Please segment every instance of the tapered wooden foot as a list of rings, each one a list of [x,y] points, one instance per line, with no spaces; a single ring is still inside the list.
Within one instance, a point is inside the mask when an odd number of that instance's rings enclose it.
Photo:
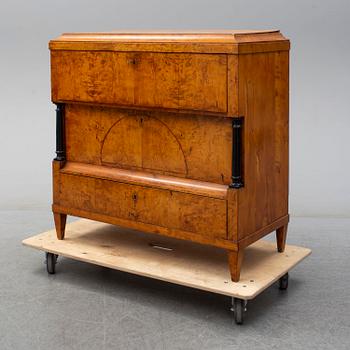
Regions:
[[[277,248],[278,252],[284,252],[285,248],[287,232],[288,225],[287,224],[277,229],[276,232]]]
[[[57,238],[60,240],[64,240],[66,222],[67,214],[53,213],[54,217],[55,226]]]
[[[240,272],[244,254],[244,250],[242,249],[238,251],[228,251],[228,259],[230,272],[231,276],[231,280],[234,282],[238,282],[240,278]]]

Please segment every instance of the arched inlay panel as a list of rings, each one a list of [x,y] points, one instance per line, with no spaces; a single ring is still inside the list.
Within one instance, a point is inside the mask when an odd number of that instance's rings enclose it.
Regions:
[[[101,152],[101,163],[107,165],[128,168],[138,168],[146,170],[153,170],[186,175],[188,171],[184,153],[178,140],[168,127],[162,122],[154,117],[146,116],[136,116],[128,115],[116,122],[108,131],[102,143]]]

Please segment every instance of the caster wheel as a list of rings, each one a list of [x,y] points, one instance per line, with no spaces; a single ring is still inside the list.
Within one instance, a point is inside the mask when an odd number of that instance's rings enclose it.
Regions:
[[[58,255],[51,253],[46,253],[46,264],[47,272],[50,274],[55,274],[55,266],[57,262]]]
[[[234,313],[234,317],[235,323],[239,325],[243,324],[244,317],[244,313],[246,310],[246,306],[247,302],[245,300],[237,298],[233,298],[232,303],[232,309],[231,309]]]
[[[287,272],[286,274],[279,279],[279,289],[282,290],[286,290],[288,288],[288,284],[289,276]]]

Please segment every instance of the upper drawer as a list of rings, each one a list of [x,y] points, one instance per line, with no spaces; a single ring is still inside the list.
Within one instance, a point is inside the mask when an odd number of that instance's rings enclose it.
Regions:
[[[198,110],[219,113],[227,113],[227,67],[227,56],[223,54],[198,54],[131,52],[83,51],[57,51],[53,50],[51,56],[52,101],[57,102],[75,101],[80,102],[108,104],[122,106],[155,107],[167,109]]]

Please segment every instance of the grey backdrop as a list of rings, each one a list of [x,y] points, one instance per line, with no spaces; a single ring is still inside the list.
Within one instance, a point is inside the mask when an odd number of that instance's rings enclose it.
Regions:
[[[348,1],[335,0],[331,1],[309,0],[288,1],[276,0],[263,1],[259,0],[218,0],[214,1],[194,0],[107,1],[87,0],[73,1],[61,0],[57,1],[37,0],[30,1],[2,0],[0,4],[0,34],[1,38],[0,77],[1,118],[0,123],[0,209],[49,209],[51,198],[50,162],[54,155],[54,107],[50,101],[48,40],[63,32],[74,31],[104,31],[120,29],[263,29],[278,28],[292,41],[291,59],[290,120],[291,129],[290,206],[292,215],[313,216],[350,216],[350,165],[349,158],[350,140],[349,91],[350,33],[349,18],[350,10]]]

